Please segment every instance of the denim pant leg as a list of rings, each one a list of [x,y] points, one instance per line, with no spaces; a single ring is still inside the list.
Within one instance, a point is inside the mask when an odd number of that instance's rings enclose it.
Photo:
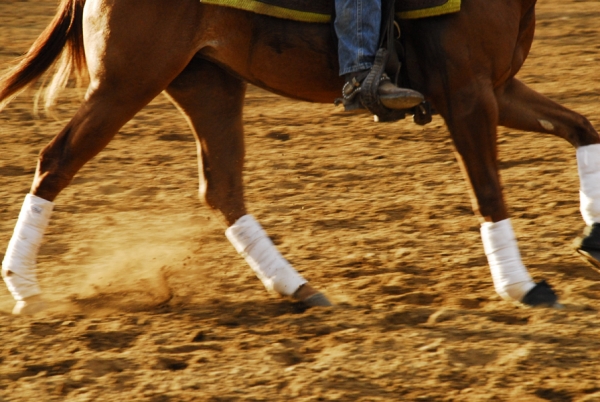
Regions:
[[[339,40],[338,51],[339,53],[340,75],[367,69],[372,67],[375,55],[378,47],[381,19],[381,0],[335,0],[336,16],[334,23],[335,30]]]

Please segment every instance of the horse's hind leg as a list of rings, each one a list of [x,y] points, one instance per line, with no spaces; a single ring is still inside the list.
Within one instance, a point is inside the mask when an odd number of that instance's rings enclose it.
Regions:
[[[195,135],[198,149],[200,181],[200,195],[210,208],[222,216],[227,227],[226,235],[238,251],[246,260],[267,288],[283,295],[291,296],[310,305],[331,305],[323,295],[310,286],[279,253],[260,225],[247,213],[244,201],[242,176],[244,153],[242,114],[246,83],[232,76],[219,67],[205,60],[194,59],[180,75],[167,87],[167,94],[185,115]]]
[[[499,125],[511,128],[555,135],[565,139],[576,148],[600,143],[600,138],[597,132],[585,117],[560,105],[531,89],[516,78],[512,78],[495,91],[499,112]]]
[[[35,275],[37,254],[54,205],[52,201],[70,182],[80,168],[107,145],[122,125],[126,122],[152,98],[144,96],[137,96],[121,87],[108,88],[101,84],[98,89],[92,92],[69,123],[40,153],[34,180],[30,192],[26,197],[19,218],[2,264],[2,274],[6,284],[17,302],[13,314],[32,314],[43,308],[39,296],[41,292]],[[156,88],[156,93],[160,92],[161,88]],[[123,103],[124,96],[128,101]]]
[[[79,169],[109,143],[121,126],[158,94],[183,70],[196,51],[193,43],[186,44],[181,38],[181,20],[186,11],[170,5],[162,11],[158,2],[144,2],[145,7],[134,6],[130,3],[131,8],[107,13],[101,12],[90,12],[83,25],[89,34],[85,43],[91,83],[84,101],[71,121],[41,152],[31,192],[26,198],[2,265],[2,273],[6,283],[17,303],[14,313],[33,313],[37,308],[40,291],[35,274],[37,252],[53,206],[52,201],[69,183]],[[101,2],[88,1],[86,7],[96,5]],[[128,25],[122,18],[133,19]],[[162,32],[157,32],[156,26],[162,26]],[[116,18],[120,24],[113,23]],[[136,14],[130,13],[135,8]]]
[[[518,80],[513,78],[495,92],[499,107],[500,125],[512,128],[543,133],[552,134],[565,139],[575,147],[580,178],[581,213],[587,226],[584,237],[576,243],[576,250],[596,267],[600,269],[600,137],[598,133],[586,118],[558,104],[529,88]]]

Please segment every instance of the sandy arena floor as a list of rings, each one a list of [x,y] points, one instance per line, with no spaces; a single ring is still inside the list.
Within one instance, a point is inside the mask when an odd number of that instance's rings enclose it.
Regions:
[[[0,401],[370,401],[600,401],[600,276],[579,259],[569,245],[582,229],[574,151],[565,141],[543,135],[499,129],[502,178],[525,262],[536,279],[546,278],[559,291],[565,310],[523,308],[501,301],[495,293],[480,241],[478,222],[471,211],[466,187],[453,155],[450,137],[441,118],[422,128],[409,121],[377,126],[367,117],[342,118],[333,106],[298,103],[250,87],[245,114],[247,137],[246,181],[248,205],[295,267],[336,302],[337,308],[304,310],[300,305],[269,295],[223,236],[224,229],[198,199],[195,145],[183,117],[161,96],[125,126],[108,148],[82,169],[73,184],[61,194],[39,258],[39,279],[53,306],[49,312],[33,318],[10,316],[13,301],[3,285],[0,292]],[[599,128],[600,74],[600,1],[539,0],[538,27],[532,52],[519,77],[538,91],[583,114]],[[33,116],[33,91],[18,97],[0,116],[0,259],[9,240],[24,196],[29,189],[38,151],[63,127],[78,105],[77,90],[66,91],[54,117]],[[26,49],[52,18],[56,0],[0,1],[0,70]]]

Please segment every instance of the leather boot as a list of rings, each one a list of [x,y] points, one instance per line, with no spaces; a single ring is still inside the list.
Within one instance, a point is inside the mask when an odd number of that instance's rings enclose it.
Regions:
[[[398,87],[394,85],[386,74],[383,74],[379,83],[378,90],[377,90],[380,101],[386,108],[398,110],[409,109],[420,104],[424,99],[423,95],[416,91],[410,89]],[[359,72],[349,73],[344,76],[346,81],[342,91],[343,96],[342,101],[346,112],[354,113],[367,111],[360,101],[360,91],[362,82],[367,76],[370,70],[364,70]]]

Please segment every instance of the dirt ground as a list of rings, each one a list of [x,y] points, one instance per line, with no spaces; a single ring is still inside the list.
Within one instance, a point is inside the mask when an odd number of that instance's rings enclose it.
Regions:
[[[407,121],[390,125],[373,123],[368,117],[342,118],[333,106],[298,103],[250,87],[246,105],[247,159],[245,173],[248,206],[296,268],[337,303],[333,309],[310,309],[268,294],[224,237],[224,229],[197,198],[196,148],[185,121],[163,96],[154,101],[124,127],[108,148],[82,169],[73,184],[60,195],[39,259],[39,278],[52,309],[34,318],[10,316],[13,301],[3,285],[0,289],[0,401],[276,401],[280,400],[309,401],[600,401],[600,319],[600,276],[577,257],[569,246],[584,226],[578,210],[578,180],[573,149],[564,141],[543,135],[500,129],[499,137],[503,180],[523,258],[535,279],[546,279],[557,289],[565,310],[523,308],[500,300],[495,293],[480,241],[478,221],[471,212],[466,186],[453,156],[451,141],[441,118],[424,128]],[[600,74],[600,1],[539,0],[538,29],[531,54],[519,77],[538,91],[583,114],[599,128]],[[4,252],[32,177],[38,151],[61,129],[78,105],[77,90],[67,90],[53,117],[32,114],[33,91],[18,97],[0,116],[0,253]],[[0,70],[29,46],[54,15],[55,0],[0,1]]]

